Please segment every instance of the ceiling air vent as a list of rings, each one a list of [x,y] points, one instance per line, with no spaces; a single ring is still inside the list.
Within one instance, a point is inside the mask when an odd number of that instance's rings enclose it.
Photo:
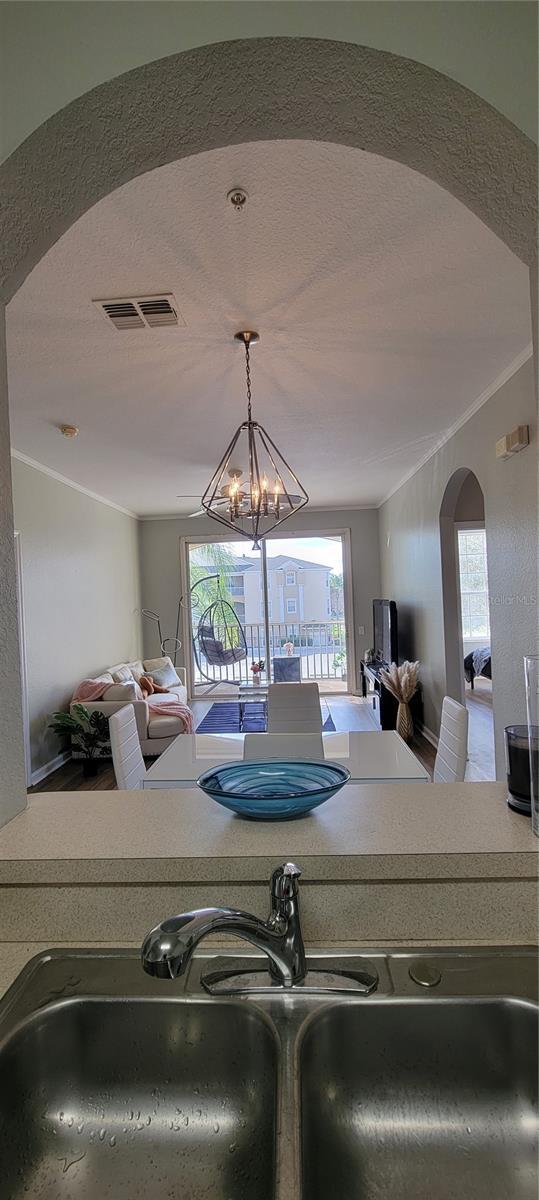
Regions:
[[[148,328],[157,328],[181,325],[185,323],[179,311],[175,297],[171,294],[99,300],[93,302],[100,310],[108,322],[112,323],[117,330],[128,330]]]

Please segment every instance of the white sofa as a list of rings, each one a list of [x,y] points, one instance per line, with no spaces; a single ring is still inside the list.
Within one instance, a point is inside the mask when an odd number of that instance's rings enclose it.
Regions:
[[[97,710],[109,717],[126,703],[131,703],[133,706],[142,752],[146,757],[158,756],[166,749],[177,735],[185,731],[180,718],[167,715],[161,716],[150,710],[148,700],[108,700],[104,699],[96,702],[84,702],[85,708],[90,712]],[[156,660],[149,660],[121,663],[111,667],[95,678],[99,681],[111,683],[117,682],[117,678],[127,667],[135,677],[145,673],[152,674],[152,666]],[[170,685],[168,693],[155,693],[149,699],[150,703],[155,706],[175,700],[187,704],[186,676],[184,668],[179,667],[174,669],[181,681],[178,685]]]

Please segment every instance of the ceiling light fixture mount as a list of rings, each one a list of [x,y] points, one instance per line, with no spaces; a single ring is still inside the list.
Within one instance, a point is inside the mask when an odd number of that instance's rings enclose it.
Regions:
[[[250,347],[259,341],[259,334],[251,330],[243,330],[234,336],[245,348],[247,419],[236,430],[212,477],[201,500],[202,509],[215,520],[243,536],[253,538],[253,549],[260,549],[260,540],[308,503],[308,495],[296,475],[263,426],[252,418],[252,403]]]
[[[72,439],[77,437],[79,433],[79,429],[76,425],[68,424],[61,424],[58,428],[60,433],[65,437],[69,439]]]

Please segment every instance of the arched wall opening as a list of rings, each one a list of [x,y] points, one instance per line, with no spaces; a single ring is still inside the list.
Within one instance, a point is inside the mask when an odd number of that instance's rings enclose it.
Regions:
[[[440,541],[446,681],[447,694],[460,703],[465,703],[465,684],[463,662],[463,644],[461,624],[458,551],[456,534],[458,524],[465,521],[486,523],[484,494],[478,479],[472,470],[464,467],[454,472],[447,484],[440,508]]]
[[[302,138],[340,143],[400,161],[438,183],[478,215],[534,272],[536,223],[536,152],[533,143],[495,109],[455,81],[419,63],[386,52],[351,44],[298,38],[264,38],[209,45],[149,63],[101,85],[71,103],[34,132],[0,168],[0,188],[5,199],[0,220],[0,302],[7,303],[42,256],[74,222],[99,199],[136,176],[169,162],[213,148],[257,140]],[[20,686],[10,465],[4,317],[0,333],[0,489],[3,502],[0,519],[0,629],[5,647],[4,673],[11,703],[0,733],[4,780],[0,825],[25,806]]]
[[[467,468],[459,468],[451,477],[446,487],[440,508],[440,546],[442,585],[443,622],[447,694],[468,708],[469,721],[467,779],[496,779],[492,688],[490,670],[497,657],[492,649],[488,606],[485,615],[487,633],[476,624],[483,636],[474,639],[472,633],[473,617],[465,611],[466,604],[482,604],[485,598],[472,595],[462,598],[461,579],[470,587],[476,586],[484,564],[483,556],[487,527],[484,492],[475,473]],[[475,672],[478,676],[477,691],[473,688]],[[487,607],[489,602],[490,589],[487,581]],[[488,571],[488,543],[485,563]],[[471,568],[475,566],[477,570],[476,580]],[[471,552],[477,549],[477,559]]]

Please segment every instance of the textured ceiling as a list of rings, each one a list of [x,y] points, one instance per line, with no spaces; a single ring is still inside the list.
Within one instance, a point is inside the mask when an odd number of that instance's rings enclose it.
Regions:
[[[242,352],[232,336],[242,326],[259,329],[262,341],[253,351],[253,409],[292,463],[316,506],[356,506],[379,502],[426,454],[530,342],[528,270],[475,216],[436,185],[403,166],[357,150],[319,143],[265,142],[212,151],[148,173],[108,196],[77,222],[36,267],[7,309],[12,441],[17,450],[112,501],[144,515],[192,511],[193,501],[176,499],[178,493],[200,495],[245,408]],[[174,292],[186,325],[163,330],[116,332],[92,305],[92,298]],[[239,183],[250,193],[246,212],[237,215],[226,201],[227,190]],[[80,437],[68,443],[55,429],[63,421],[80,425]]]

